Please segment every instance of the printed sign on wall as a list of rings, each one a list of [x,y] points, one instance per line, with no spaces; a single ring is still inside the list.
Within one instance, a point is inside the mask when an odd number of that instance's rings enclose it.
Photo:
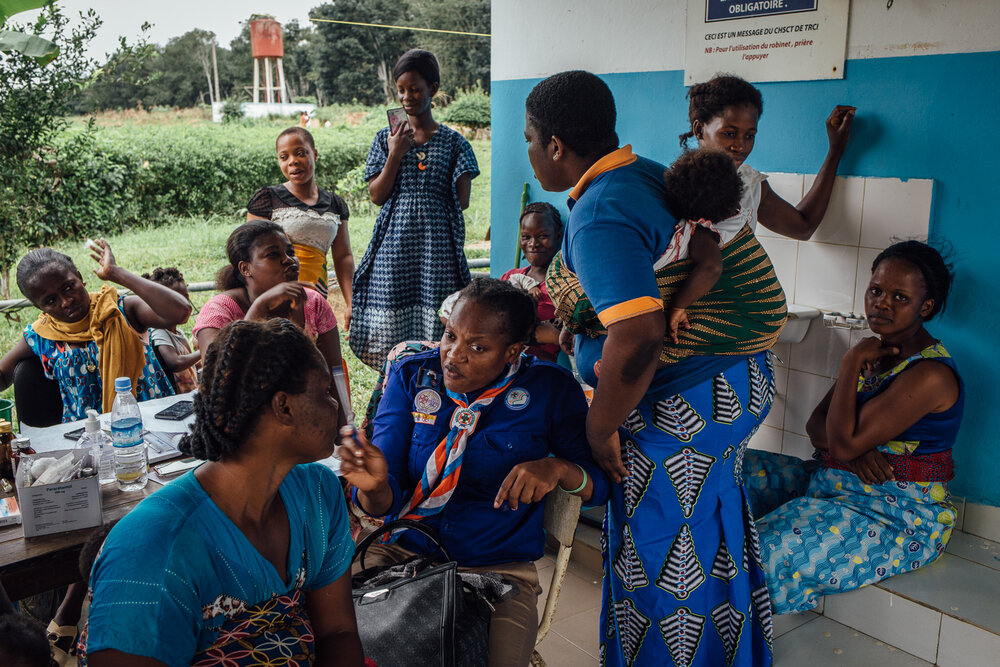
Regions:
[[[806,80],[843,78],[849,5],[849,0],[688,0],[685,54],[685,86],[707,80],[721,72],[735,74],[753,82]]]

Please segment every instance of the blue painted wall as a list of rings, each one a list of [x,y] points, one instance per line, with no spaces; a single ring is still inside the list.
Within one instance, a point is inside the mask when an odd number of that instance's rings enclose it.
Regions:
[[[951,490],[971,500],[1000,506],[1000,412],[993,403],[1000,397],[1000,292],[993,287],[1000,265],[1000,225],[996,223],[1000,188],[993,163],[1000,151],[1000,76],[1000,52],[920,56],[847,61],[844,80],[759,84],[765,102],[757,143],[749,162],[762,171],[816,173],[828,149],[823,122],[836,102],[858,106],[850,144],[839,171],[841,175],[936,179],[931,216],[931,236],[953,244],[956,279],[946,312],[928,328],[943,341],[956,358],[967,386],[968,400],[959,442],[955,450],[957,476]],[[523,138],[524,101],[538,79],[493,81],[492,224],[491,272],[497,276],[513,266],[521,189],[526,181],[530,183],[530,200],[547,200],[565,210],[565,195],[544,193],[532,175]],[[636,152],[667,163],[679,154],[678,135],[687,130],[687,108],[682,71],[610,74],[603,77],[613,91],[618,107],[618,133],[622,144],[631,143]]]

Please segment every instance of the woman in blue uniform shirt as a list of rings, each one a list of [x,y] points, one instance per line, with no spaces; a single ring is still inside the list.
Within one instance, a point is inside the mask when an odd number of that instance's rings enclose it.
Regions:
[[[490,626],[490,665],[527,665],[537,629],[536,599],[540,591],[534,562],[544,554],[543,497],[558,486],[594,504],[606,503],[609,482],[591,457],[584,430],[587,405],[579,385],[564,368],[521,354],[536,323],[535,304],[528,294],[505,282],[479,277],[463,289],[446,326],[440,348],[410,356],[392,365],[375,419],[372,445],[358,432],[358,444],[346,436],[340,449],[342,474],[357,488],[354,501],[370,515],[418,519],[437,530],[444,546],[462,569],[498,572],[518,583],[519,593],[496,608]],[[373,547],[366,563],[384,564],[401,561],[413,554],[431,554],[435,551],[420,534],[402,533],[397,542]]]

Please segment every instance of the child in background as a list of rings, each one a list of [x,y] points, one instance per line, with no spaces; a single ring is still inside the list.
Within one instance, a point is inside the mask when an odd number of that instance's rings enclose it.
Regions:
[[[534,343],[524,351],[546,361],[556,362],[559,352],[559,335],[562,327],[555,317],[555,308],[545,285],[545,276],[551,262],[561,245],[563,234],[563,224],[558,210],[550,204],[542,202],[534,202],[526,205],[520,217],[519,229],[521,250],[529,264],[527,267],[507,271],[500,278],[530,293],[537,302],[537,315],[539,323],[534,334]]]
[[[503,274],[500,279],[510,283],[532,295],[537,304],[538,324],[533,335],[533,343],[525,348],[525,352],[545,361],[556,362],[559,352],[559,338],[562,327],[561,322],[555,318],[555,307],[545,284],[546,273],[561,245],[563,234],[563,224],[558,210],[550,204],[543,202],[534,202],[526,205],[521,215],[519,226],[519,242],[521,250],[529,264],[527,267],[512,269]],[[443,323],[447,322],[454,304],[458,298],[459,292],[455,292],[442,303],[439,313]]]
[[[178,393],[187,393],[197,388],[197,376],[194,367],[201,359],[200,352],[192,352],[187,338],[176,326],[170,329],[151,329],[150,341],[162,360],[166,371],[173,374],[173,383]],[[176,267],[162,268],[158,267],[150,274],[143,274],[143,277],[173,290],[189,301],[189,294],[183,275]]]

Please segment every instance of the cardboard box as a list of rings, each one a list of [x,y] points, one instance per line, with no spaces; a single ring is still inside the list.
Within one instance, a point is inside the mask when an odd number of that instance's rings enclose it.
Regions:
[[[19,508],[15,497],[11,496],[0,499],[0,526],[11,525],[16,525],[21,523],[21,517]]]
[[[85,449],[51,451],[32,455],[22,455],[16,475],[16,488],[25,538],[103,525],[103,512],[100,482],[97,474],[64,482],[56,482],[39,486],[28,486],[30,479],[26,466],[41,458],[52,457],[58,459],[72,453],[74,464],[90,454]]]

